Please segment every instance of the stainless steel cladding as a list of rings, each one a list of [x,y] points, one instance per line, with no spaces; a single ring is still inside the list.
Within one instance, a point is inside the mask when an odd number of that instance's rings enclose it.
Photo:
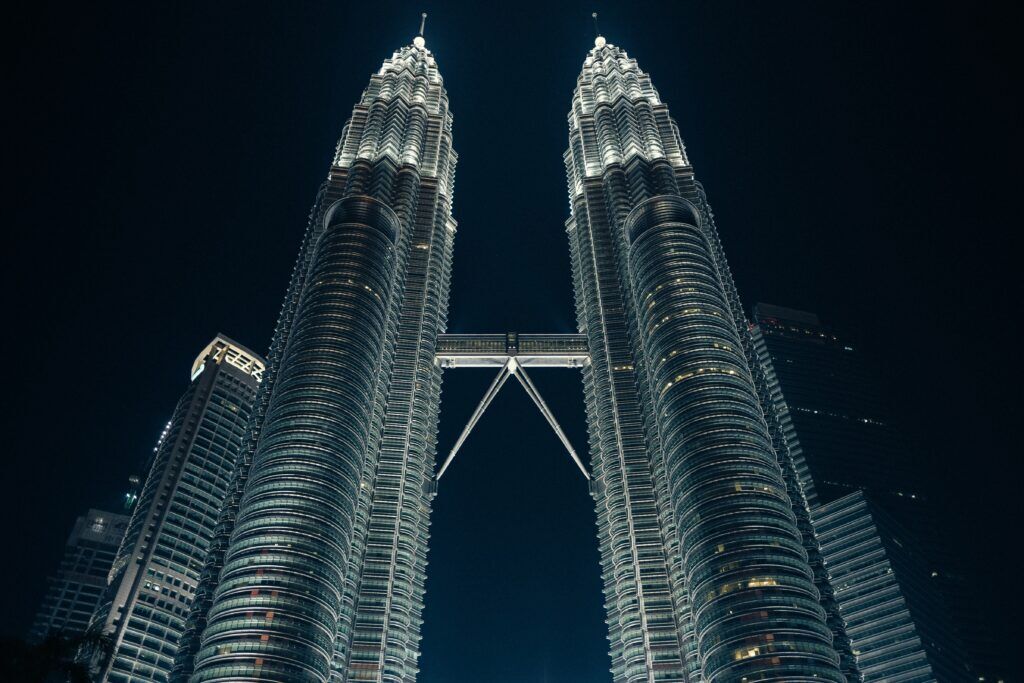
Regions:
[[[373,77],[346,125],[331,168],[315,204],[269,354],[267,371],[228,503],[223,513],[171,680],[181,681],[272,680],[281,681],[415,680],[417,668],[441,370],[433,360],[437,338],[445,324],[455,223],[451,216],[455,163],[447,96],[433,56],[421,40],[394,53]]]
[[[843,681],[794,506],[768,427],[751,363],[749,333],[703,192],[695,181],[678,130],[646,73],[622,50],[599,38],[583,64],[569,117],[570,141],[566,156],[571,214],[568,224],[580,330],[589,340],[592,362],[584,372],[602,563],[615,682]]]

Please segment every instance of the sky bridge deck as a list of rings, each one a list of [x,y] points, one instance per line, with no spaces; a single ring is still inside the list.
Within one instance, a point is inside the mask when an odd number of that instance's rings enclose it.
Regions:
[[[443,334],[438,337],[436,360],[443,368],[466,367],[502,367],[513,357],[518,365],[526,367],[581,367],[589,360],[589,351],[586,338],[583,334],[528,334],[509,333],[505,334]]]

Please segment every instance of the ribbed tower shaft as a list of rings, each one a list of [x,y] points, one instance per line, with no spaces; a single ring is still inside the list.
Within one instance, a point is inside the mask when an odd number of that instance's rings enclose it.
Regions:
[[[590,340],[592,364],[584,373],[614,681],[843,681],[794,509],[805,501],[792,498],[770,436],[751,364],[749,334],[706,201],[692,174],[678,131],[646,74],[625,53],[599,39],[583,65],[570,114],[570,145],[566,155],[572,216],[568,222],[580,327]]]
[[[395,53],[372,78],[342,135],[331,171],[317,199],[269,353],[267,371],[232,486],[175,665],[174,681],[274,680],[279,681],[413,681],[416,675],[430,504],[440,377],[432,359],[437,336],[444,326],[455,223],[450,215],[455,163],[447,98],[433,55],[421,46],[409,46]]]

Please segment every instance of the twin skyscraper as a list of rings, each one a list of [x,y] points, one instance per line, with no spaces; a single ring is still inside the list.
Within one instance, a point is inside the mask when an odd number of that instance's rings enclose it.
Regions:
[[[613,679],[617,683],[736,683],[858,680],[855,664],[827,583],[804,489],[805,465],[788,445],[785,426],[733,283],[703,189],[695,179],[676,125],[645,72],[622,50],[599,37],[585,59],[571,102],[566,168],[570,200],[568,232],[579,332],[575,342],[583,379],[589,435],[589,487],[595,503]],[[203,537],[211,538],[203,567],[181,569],[196,579],[186,626],[178,638],[171,680],[180,683],[236,681],[413,683],[417,676],[431,505],[437,491],[435,455],[443,364],[438,341],[445,328],[456,225],[452,213],[456,161],[448,99],[434,56],[419,37],[385,61],[369,83],[343,131],[330,171],[316,199],[218,518]],[[509,358],[524,350],[517,342],[502,345]],[[108,670],[110,681],[136,679]]]

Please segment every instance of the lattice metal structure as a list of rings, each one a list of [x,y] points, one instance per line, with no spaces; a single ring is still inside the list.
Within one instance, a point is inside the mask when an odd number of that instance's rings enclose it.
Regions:
[[[793,509],[804,505],[788,482],[773,444],[756,379],[759,371],[745,320],[704,193],[696,182],[677,128],[649,78],[625,52],[599,36],[582,67],[569,116],[570,146],[565,155],[571,212],[568,224],[580,331],[588,337],[592,361],[583,370],[613,673],[615,682],[694,681],[844,681],[805,545],[809,543]]]

